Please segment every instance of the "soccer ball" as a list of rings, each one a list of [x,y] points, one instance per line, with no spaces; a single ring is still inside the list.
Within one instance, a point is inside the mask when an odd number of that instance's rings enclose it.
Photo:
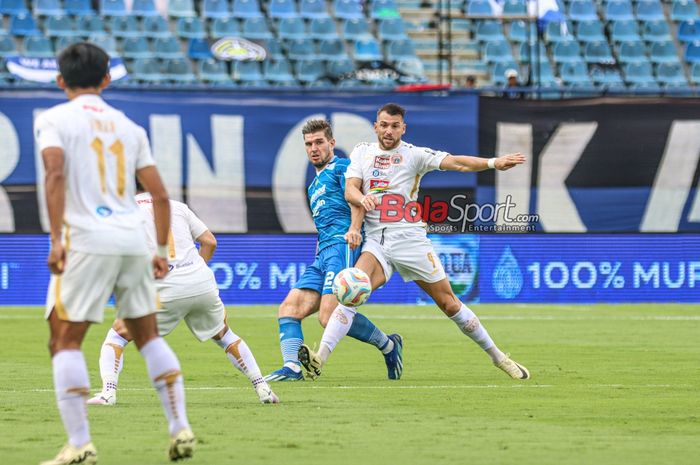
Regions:
[[[371,294],[372,290],[370,279],[368,275],[362,270],[358,268],[347,268],[340,271],[336,276],[333,282],[332,289],[333,293],[341,304],[351,307],[359,306],[365,303]]]

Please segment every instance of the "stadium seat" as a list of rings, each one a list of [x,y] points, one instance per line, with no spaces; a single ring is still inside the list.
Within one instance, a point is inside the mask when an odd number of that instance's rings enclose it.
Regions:
[[[128,14],[124,1],[125,0],[100,0],[100,14],[106,17],[117,16],[127,16]]]
[[[474,16],[493,16],[493,13],[491,5],[487,0],[468,0],[466,3],[465,11],[467,15]]]
[[[691,66],[691,72],[690,70],[691,77],[691,81],[695,84],[700,84],[700,63],[696,63]]]
[[[123,57],[128,59],[147,58],[152,58],[154,55],[150,48],[148,41],[145,37],[130,37],[125,39],[122,45],[122,53]]]
[[[581,54],[580,47],[577,41],[570,41],[566,42],[559,42],[553,45],[552,56],[555,62],[560,63],[574,62],[581,61]]]
[[[700,62],[700,42],[694,42],[686,45],[684,56],[686,61],[690,63],[696,63]]]
[[[44,21],[44,27],[45,35],[52,38],[59,37],[72,37],[80,35],[76,30],[75,21],[67,16],[57,15],[47,17]]]
[[[603,26],[602,22],[596,20],[580,21],[576,26],[576,35],[579,41],[584,42],[593,42],[608,41],[604,34]]]
[[[117,38],[121,38],[138,37],[144,34],[141,30],[137,18],[133,16],[115,16],[107,19],[107,26],[113,36]]]
[[[296,6],[294,0],[270,0],[267,2],[268,16],[271,18],[279,19],[284,18],[300,18],[299,14],[296,9]]]
[[[10,36],[4,35],[0,35],[0,56],[4,57],[5,56],[16,55],[18,52],[15,42]]]
[[[288,52],[288,57],[292,60],[300,60],[312,58],[316,55],[315,45],[313,39],[307,38],[297,39],[291,40],[287,42]]]
[[[656,68],[656,78],[661,84],[670,85],[688,85],[682,66],[678,61],[674,63],[660,63]]]
[[[244,82],[262,82],[263,77],[260,66],[260,62],[256,61],[234,61],[232,64],[232,78],[237,81]]]
[[[310,59],[312,60],[305,60],[297,61],[294,65],[295,74],[302,84],[309,84],[321,78],[325,73],[325,68],[321,61]]]
[[[369,61],[382,60],[383,57],[378,43],[374,37],[370,36],[363,36],[353,42],[352,48],[353,52],[353,56],[356,61]]]
[[[338,78],[346,75],[355,71],[355,67],[352,61],[348,59],[333,61],[327,63],[327,69],[328,75],[334,78]]]
[[[104,50],[112,57],[119,56],[120,54],[118,50],[116,39],[112,36],[109,36],[105,34],[98,34],[100,35],[89,36],[88,41],[98,46]]]
[[[374,19],[400,18],[400,14],[397,6],[394,0],[373,0],[370,4],[370,17]]]
[[[265,48],[267,55],[266,55],[268,59],[283,59],[286,57],[282,43],[279,39],[274,38],[268,40],[261,44]]]
[[[365,17],[362,8],[361,0],[334,0],[333,4],[334,16],[340,19],[364,19]]]
[[[264,18],[244,18],[242,21],[242,34],[246,39],[263,40],[271,39],[273,36]]]
[[[514,62],[503,62],[499,63],[495,63],[492,68],[491,73],[491,80],[494,85],[502,85],[506,84],[507,80],[505,76],[506,71],[513,69],[518,70],[520,73],[519,66]]]
[[[164,68],[164,78],[173,82],[183,84],[190,84],[196,82],[196,77],[193,71],[192,65],[190,61],[185,59],[172,59],[166,61]]]
[[[590,0],[572,0],[570,4],[568,13],[570,18],[575,21],[582,21],[599,20],[596,5]]]
[[[627,41],[638,41],[642,39],[639,34],[638,25],[635,20],[631,20],[627,21],[620,21],[612,22],[609,24],[612,41],[617,43]]]
[[[228,0],[203,0],[201,8],[201,17],[207,19],[222,18],[226,18],[231,17],[231,13],[229,4]]]
[[[159,16],[160,14],[156,9],[155,5],[153,0],[133,0],[133,4],[131,10],[131,14],[141,17]]]
[[[232,9],[232,13],[233,17],[240,18],[259,18],[263,16],[259,5],[258,0],[233,0]]]
[[[192,17],[198,15],[194,9],[194,5],[193,0],[168,0],[168,16],[173,18],[188,17]]]
[[[314,18],[309,21],[309,37],[316,39],[330,39],[339,38],[335,22],[329,17],[327,18]]]
[[[475,32],[475,39],[481,42],[500,41],[506,40],[503,31],[501,22],[499,21],[484,20],[478,23],[477,24]]]
[[[377,22],[377,27],[378,35],[381,40],[399,40],[407,38],[402,19],[398,18],[393,18],[389,19],[382,19]]]
[[[700,21],[687,21],[679,23],[678,36],[679,41],[686,43],[691,42],[700,41]]]
[[[192,38],[188,43],[187,52],[187,56],[191,59],[196,60],[200,60],[207,59],[212,57],[212,53],[209,44],[208,40],[204,38]]]
[[[301,0],[300,5],[300,16],[307,19],[323,19],[330,18],[327,9],[325,0]]]
[[[648,21],[665,20],[664,12],[660,0],[638,0],[635,10],[636,15],[637,19],[644,21]]]
[[[527,4],[525,0],[507,0],[503,3],[503,7],[502,16],[526,16],[528,13],[527,8]]]
[[[536,27],[533,23],[528,31],[528,23],[522,20],[516,20],[511,23],[509,28],[508,37],[511,42],[520,43],[526,42],[535,41],[538,33]]]
[[[279,19],[277,24],[278,34],[280,38],[288,40],[295,39],[301,39],[306,37],[305,21],[299,17],[286,17]]]
[[[514,59],[508,41],[495,41],[493,42],[487,42],[484,47],[483,58],[487,63],[506,62],[512,62]]]
[[[159,16],[150,16],[145,18],[144,19],[142,25],[143,32],[147,37],[151,38],[168,37],[171,35],[167,21],[163,17]]]
[[[642,84],[657,83],[653,76],[651,64],[647,62],[643,62],[641,63],[631,63],[624,65],[625,82],[632,84]]]
[[[240,35],[239,25],[238,21],[232,18],[215,18],[210,23],[210,36],[214,39],[218,39],[224,37],[235,37]]]
[[[356,40],[369,34],[370,34],[370,26],[368,21],[364,18],[360,18],[356,19],[349,19],[341,22],[342,26],[343,36],[345,40]]]
[[[9,33],[15,36],[30,36],[41,35],[41,32],[38,28],[35,20],[29,13],[21,13],[10,17]]]
[[[425,75],[424,67],[422,61],[416,57],[405,60],[399,60],[394,63],[396,69],[405,75],[400,77],[402,82],[407,82],[411,81],[416,82],[427,82]]]
[[[642,31],[643,29],[642,38],[647,42],[654,42],[671,40],[670,30],[667,21],[665,20],[651,21],[643,22]]]
[[[183,58],[183,53],[179,41],[173,37],[168,37],[166,38],[157,38],[154,42],[154,48],[155,56],[160,59],[174,59]]]
[[[672,20],[677,22],[695,20],[699,19],[698,14],[698,9],[696,4],[694,0],[674,0],[672,4],[671,9],[670,16]]]
[[[232,82],[231,78],[228,73],[224,62],[210,58],[203,60],[197,64],[197,68],[200,80],[206,83],[218,83],[231,84]]]
[[[547,23],[545,31],[545,40],[550,43],[556,42],[569,41],[574,40],[574,36],[572,35],[574,30],[573,25],[569,23],[565,25],[560,22],[551,21]]]
[[[618,71],[615,69],[602,68],[598,67],[594,67],[591,71],[591,78],[595,84],[606,87],[617,86],[624,86],[624,82]]]
[[[190,39],[204,39],[207,35],[205,31],[204,26],[200,18],[195,17],[193,18],[178,18],[176,25],[176,35],[181,38]]]
[[[541,62],[549,62],[549,60],[544,43],[539,43],[539,55],[535,56],[537,44],[531,44],[526,42],[522,43],[519,49],[519,57],[521,62],[525,64]]]
[[[679,59],[677,54],[675,45],[669,41],[667,42],[661,42],[653,43],[650,48],[651,51],[650,56],[652,63],[678,63]]]
[[[61,37],[57,37],[54,48],[56,55],[60,54],[62,50],[75,43],[78,43],[83,41],[82,37],[74,36],[65,36]]]
[[[291,67],[288,61],[284,60],[268,60],[263,63],[263,75],[266,80],[270,82],[285,86],[293,86],[298,84],[294,78]]]
[[[590,84],[591,80],[588,74],[586,66],[583,62],[571,62],[562,64],[560,72],[560,77],[565,84]]]
[[[91,0],[64,0],[63,7],[66,14],[78,16],[84,16],[96,14],[92,7]]]
[[[618,45],[618,58],[621,63],[634,63],[647,62],[648,60],[646,53],[646,48],[642,42],[638,41],[632,42],[624,42]]]
[[[607,41],[605,42],[591,42],[586,44],[584,51],[584,59],[586,63],[614,63],[615,61]]]
[[[34,15],[39,16],[56,16],[65,14],[63,9],[59,0],[35,0],[33,4],[33,11]]]
[[[96,16],[76,16],[76,31],[79,35],[95,37],[98,36],[106,36],[107,34],[103,18],[100,16],[94,15]]]
[[[23,45],[24,50],[23,55],[28,57],[37,58],[50,58],[55,56],[51,41],[47,37],[41,36],[28,36],[24,38]]]
[[[635,19],[632,8],[631,2],[628,0],[613,0],[606,3],[604,7],[604,15],[607,20],[613,20],[617,21],[624,20],[633,20]]]
[[[389,61],[394,62],[402,60],[407,60],[416,57],[415,49],[411,40],[409,39],[405,39],[403,40],[391,41],[386,44],[386,59]]]
[[[0,13],[7,15],[15,16],[22,14],[27,14],[29,10],[28,9],[25,0],[0,0]]]
[[[150,58],[140,58],[134,60],[131,72],[131,77],[136,80],[146,83],[155,83],[164,81],[165,79],[160,70],[160,65],[157,60]]]
[[[329,61],[342,61],[350,59],[343,43],[338,39],[328,39],[319,41],[319,45],[318,58]]]

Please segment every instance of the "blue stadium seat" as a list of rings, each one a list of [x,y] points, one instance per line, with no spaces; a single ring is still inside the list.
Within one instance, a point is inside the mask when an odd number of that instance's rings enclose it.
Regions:
[[[648,58],[646,52],[646,46],[640,41],[635,41],[631,42],[624,42],[619,44],[618,51],[618,58],[621,63],[634,63],[647,62]]]
[[[677,54],[675,45],[669,41],[667,42],[661,42],[653,43],[650,48],[651,48],[650,58],[653,63],[678,63],[679,59]]]
[[[349,19],[341,22],[342,26],[343,36],[346,40],[355,40],[360,38],[366,35],[370,34],[370,26],[368,21],[364,18],[359,18],[357,19]]]
[[[64,0],[63,7],[66,13],[71,15],[80,16],[84,16],[96,14],[91,5],[91,0]]]
[[[561,64],[560,77],[565,84],[590,84],[591,82],[586,66],[583,62],[573,62]]]
[[[559,42],[553,45],[552,56],[555,62],[560,63],[565,63],[581,61],[581,54],[580,47],[577,41],[570,41],[566,42]]]
[[[642,62],[640,63],[631,63],[624,65],[625,82],[632,84],[642,84],[657,83],[652,72],[652,68],[650,62]]]
[[[143,19],[142,28],[145,35],[150,38],[168,37],[171,35],[167,21],[163,17],[159,16],[150,16]]]
[[[88,37],[88,41],[103,49],[106,52],[112,57],[120,56],[117,45],[117,41],[113,36],[109,36],[105,34],[101,34],[97,35]]]
[[[144,83],[156,83],[164,81],[165,79],[160,69],[160,65],[157,60],[150,58],[136,58],[133,63],[131,73],[131,77],[134,79]]]
[[[654,42],[671,40],[670,30],[667,22],[667,20],[649,21],[644,22],[642,27],[643,31],[642,36],[646,42]]]
[[[176,25],[176,35],[181,38],[192,39],[204,39],[207,35],[205,31],[204,26],[200,18],[195,17],[193,18],[178,18]]]
[[[139,23],[136,17],[132,16],[114,16],[107,19],[107,26],[114,37],[121,38],[138,37],[143,35],[143,31],[141,31]]]
[[[232,18],[214,18],[210,23],[210,36],[214,39],[218,39],[224,37],[235,37],[240,35],[240,30],[238,21]]]
[[[220,18],[227,18],[231,16],[230,6],[228,0],[204,0],[201,7],[201,17],[209,19]]]
[[[586,63],[614,63],[615,61],[607,41],[605,42],[591,42],[586,44],[584,51],[584,59]]]
[[[23,45],[24,50],[23,55],[28,57],[37,58],[50,58],[55,56],[51,42],[47,37],[41,36],[28,36],[24,38]]]
[[[156,9],[155,5],[153,0],[133,0],[133,3],[131,13],[136,16],[143,17],[159,16],[160,14]]]
[[[378,42],[371,36],[364,36],[354,41],[352,45],[353,56],[356,61],[369,61],[382,60],[383,57]]]
[[[593,42],[606,41],[607,39],[604,34],[603,26],[602,22],[596,20],[580,21],[576,27],[576,35],[579,41],[584,42]]]
[[[637,19],[644,21],[666,20],[660,0],[638,0],[635,10]]]
[[[288,61],[284,60],[268,60],[263,63],[263,75],[266,80],[272,83],[276,83],[281,85],[292,86],[298,84],[293,76],[291,67]]]
[[[81,37],[75,36],[63,36],[56,39],[54,49],[57,56],[61,51],[71,45],[77,43],[84,41]]]
[[[0,56],[5,56],[16,55],[18,52],[15,42],[10,36],[4,35],[0,35]]]
[[[234,61],[232,64],[232,78],[237,81],[244,82],[259,82],[263,80],[263,76],[261,71],[260,62],[256,61]]]
[[[173,37],[168,37],[166,38],[159,38],[154,40],[154,48],[155,56],[160,59],[174,59],[183,58],[183,53],[179,41]]]
[[[398,18],[393,18],[389,19],[385,19],[377,21],[377,25],[378,35],[381,40],[399,40],[407,38],[402,19]]]
[[[240,18],[259,18],[263,16],[259,5],[258,0],[233,0],[232,13],[233,17]]]
[[[394,0],[373,0],[370,5],[370,17],[374,19],[400,18],[400,14],[397,6]]]
[[[41,16],[63,15],[65,13],[63,9],[59,0],[35,0],[33,6],[33,11],[34,15]]]
[[[700,84],[700,63],[694,63],[691,67],[691,81],[695,84]]]
[[[244,18],[242,21],[242,34],[244,38],[263,40],[271,39],[273,36],[264,18]]]
[[[503,4],[503,9],[502,16],[524,16],[528,14],[527,8],[527,4],[525,0],[506,0]]]
[[[26,5],[25,0],[0,0],[0,13],[14,16],[28,13],[28,9]]]
[[[309,21],[309,37],[316,39],[330,39],[339,38],[335,22],[329,17],[327,18],[314,18]]]
[[[493,42],[486,42],[484,49],[483,58],[487,63],[504,62],[512,62],[514,59],[508,41],[495,41]]]
[[[613,86],[617,87],[624,86],[624,82],[619,72],[615,69],[611,69],[595,67],[590,71],[591,78],[595,84],[608,88]]]
[[[96,37],[97,36],[106,36],[107,34],[103,18],[100,16],[94,15],[96,16],[76,16],[76,31],[79,35]]]
[[[127,59],[148,58],[152,58],[154,55],[149,45],[148,40],[144,37],[130,37],[125,39],[122,45],[122,56]]]
[[[513,69],[518,70],[520,73],[519,66],[514,62],[500,62],[493,65],[491,72],[491,80],[494,85],[503,85],[507,82],[507,78],[505,76],[506,71]]]
[[[328,62],[327,65],[327,71],[329,76],[336,78],[346,75],[355,71],[355,67],[352,61],[347,59]]]
[[[611,34],[611,38],[614,42],[637,41],[641,40],[638,28],[638,24],[634,19],[629,21],[621,21],[611,22],[609,26]]]
[[[273,38],[265,41],[263,45],[267,53],[267,58],[272,59],[285,59],[285,54],[284,49],[282,43],[279,39]]]
[[[690,63],[696,63],[700,62],[700,42],[694,42],[686,45],[684,56],[686,61]]]
[[[291,40],[287,42],[288,51],[288,55],[291,60],[296,60],[309,59],[315,57],[316,53],[315,46],[313,39],[307,38],[300,39]]]
[[[658,82],[667,85],[688,85],[682,66],[678,61],[674,63],[660,63],[656,68],[656,75]]]
[[[475,37],[479,42],[501,41],[505,40],[501,22],[499,21],[484,20],[476,24]]]
[[[548,42],[556,42],[569,41],[574,40],[574,36],[572,35],[574,30],[573,25],[569,23],[565,25],[563,23],[552,21],[547,23],[545,31],[545,40]]]
[[[232,80],[228,73],[224,62],[210,58],[203,60],[197,64],[198,73],[201,81],[208,83],[215,83],[232,84]]]
[[[125,0],[100,0],[100,14],[104,16],[127,16],[128,14],[124,1]]]
[[[193,71],[192,65],[190,61],[185,59],[172,59],[166,61],[164,68],[164,75],[165,79],[181,84],[191,84],[196,82],[196,77]]]
[[[187,52],[187,56],[191,59],[196,60],[200,60],[207,59],[212,57],[212,53],[209,44],[208,40],[204,38],[192,38],[188,43]]]
[[[297,61],[294,65],[294,70],[297,77],[303,84],[309,84],[321,78],[326,72],[322,62],[311,59],[309,60],[303,60]]]
[[[325,0],[301,0],[300,5],[300,13],[301,17],[308,19],[321,19],[330,18],[327,9]]]
[[[183,17],[192,17],[198,15],[194,9],[194,5],[193,0],[168,0],[168,16],[176,18]]]
[[[41,35],[41,32],[38,28],[35,20],[29,13],[21,13],[10,17],[9,33],[15,36],[30,36]]]
[[[617,21],[624,20],[633,20],[635,19],[632,8],[631,2],[628,0],[613,0],[604,5],[604,15],[607,20],[613,20]]]
[[[519,43],[533,41],[537,38],[538,33],[535,25],[531,24],[528,31],[528,23],[522,20],[516,20],[511,23],[508,36],[511,42]]]
[[[67,16],[57,15],[47,17],[44,21],[44,29],[46,36],[53,38],[56,37],[74,37],[79,35],[76,29],[74,20]]]
[[[299,14],[296,9],[296,6],[294,0],[269,0],[268,5],[268,16],[271,18],[300,18]]]
[[[571,19],[575,21],[599,20],[596,5],[590,0],[572,0],[569,6],[568,14]]]
[[[411,40],[409,39],[402,39],[404,40],[390,41],[386,43],[386,56],[387,60],[393,62],[411,59],[416,57],[415,49]]]
[[[691,42],[700,41],[700,21],[687,21],[679,23],[678,35],[678,39],[682,42],[686,43]]]
[[[670,16],[673,21],[681,21],[698,20],[698,9],[696,4],[694,0],[674,0],[671,7],[671,11]]]
[[[305,21],[299,17],[286,17],[279,19],[277,24],[278,32],[278,36],[283,39],[300,39],[306,37]]]
[[[539,54],[540,55],[536,56],[537,50],[537,44],[532,44],[525,42],[520,45],[519,52],[520,61],[525,64],[541,62],[549,62],[549,59],[547,55],[545,45],[542,43],[539,44]]]
[[[478,16],[492,16],[493,14],[492,8],[490,3],[486,0],[468,0],[465,5],[465,11],[467,15]]]
[[[324,40],[320,40],[318,47],[319,48],[318,55],[319,58],[327,61],[344,61],[350,59],[343,43],[338,39],[326,39]]]
[[[365,17],[362,9],[362,5],[361,0],[334,0],[333,6],[334,12],[335,17],[341,19],[364,19]]]

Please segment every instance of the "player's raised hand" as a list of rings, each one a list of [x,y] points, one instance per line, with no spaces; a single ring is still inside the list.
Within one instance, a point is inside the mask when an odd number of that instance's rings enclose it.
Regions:
[[[167,259],[157,256],[153,257],[152,263],[154,272],[154,276],[156,279],[160,279],[164,278],[167,274],[169,270]]]
[[[361,245],[362,241],[362,236],[359,230],[351,228],[345,233],[344,237],[350,248],[354,250]]]
[[[365,210],[366,211],[371,211],[375,209],[379,202],[376,196],[372,194],[367,194],[362,198],[361,203],[361,204]]]
[[[63,246],[60,242],[52,243],[47,262],[49,268],[52,274],[60,274],[64,271],[66,258],[65,250]]]
[[[515,166],[524,163],[526,159],[525,156],[519,153],[510,154],[498,157],[495,161],[495,167],[497,170],[504,171],[514,167]]]

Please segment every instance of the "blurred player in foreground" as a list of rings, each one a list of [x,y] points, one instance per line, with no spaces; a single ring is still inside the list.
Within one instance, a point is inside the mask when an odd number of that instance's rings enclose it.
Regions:
[[[191,456],[196,442],[187,419],[182,373],[178,359],[164,340],[158,336],[155,315],[157,301],[154,278],[161,278],[168,273],[167,246],[170,212],[167,194],[154,163],[145,131],[101,99],[100,92],[110,83],[108,54],[88,42],[68,46],[58,57],[58,84],[67,94],[69,102],[57,105],[39,115],[35,123],[36,142],[43,159],[51,244],[48,261],[51,272],[46,314],[50,327],[49,349],[51,354],[57,403],[69,441],[55,458],[43,465],[92,464],[97,463],[97,452],[91,441],[85,401],[89,393],[89,378],[81,344],[91,323],[100,323],[110,295],[114,293],[118,317],[123,319],[146,363],[148,372],[167,416],[171,438],[169,454],[172,461]],[[135,201],[135,175],[153,196],[157,250],[155,257],[148,251],[143,219]]]
[[[320,310],[319,321],[325,327],[338,302],[331,290],[334,277],[342,269],[353,266],[360,253],[362,220],[365,211],[360,207],[351,208],[345,199],[345,173],[350,160],[335,157],[333,151],[335,143],[330,125],[326,120],[309,120],[302,129],[306,152],[309,160],[316,170],[316,177],[308,188],[309,203],[318,233],[317,256],[279,307],[279,329],[281,350],[285,366],[265,377],[269,381],[287,381],[304,380],[297,352],[303,343],[301,320]],[[362,314],[357,313],[345,333],[356,339],[375,346],[384,354],[389,379],[400,379],[402,372],[402,338],[399,334],[386,335]]]
[[[249,378],[259,398],[262,403],[279,403],[278,398],[263,379],[260,369],[248,345],[227,326],[225,308],[220,298],[214,275],[207,264],[215,252],[217,241],[207,227],[184,203],[170,200],[171,218],[171,231],[168,238],[168,262],[170,271],[166,277],[155,282],[162,308],[155,314],[160,336],[167,336],[183,319],[195,337],[202,342],[210,339],[223,349],[232,365]],[[123,349],[132,339],[122,320],[117,319],[108,333],[101,349],[99,363],[101,376],[103,383],[102,392],[87,402],[92,405],[115,405],[118,378],[123,366]],[[156,246],[152,197],[140,189],[136,201],[145,217],[149,248],[155,250]],[[200,244],[199,252],[193,241]]]
[[[405,109],[395,104],[387,104],[379,109],[374,127],[378,139],[377,143],[359,143],[350,154],[351,163],[346,172],[346,199],[353,205],[363,207],[366,211],[365,222],[366,238],[361,255],[355,266],[365,271],[370,277],[373,289],[380,287],[390,279],[394,271],[398,271],[405,281],[415,281],[455,323],[463,333],[479,345],[490,357],[494,365],[515,379],[527,379],[531,376],[526,368],[511,359],[497,347],[476,315],[456,297],[445,274],[443,267],[426,234],[425,224],[421,219],[421,213],[408,203],[416,201],[421,177],[432,170],[472,172],[490,169],[506,170],[525,162],[523,155],[517,154],[488,159],[469,156],[456,156],[426,148],[416,147],[400,140],[407,127],[404,121]],[[300,346],[299,357],[306,370],[317,376],[333,349],[346,334],[355,317],[356,309],[338,304],[325,329],[317,354],[305,345]],[[389,206],[394,215],[385,215]],[[397,205],[406,206],[406,210],[401,212]]]

